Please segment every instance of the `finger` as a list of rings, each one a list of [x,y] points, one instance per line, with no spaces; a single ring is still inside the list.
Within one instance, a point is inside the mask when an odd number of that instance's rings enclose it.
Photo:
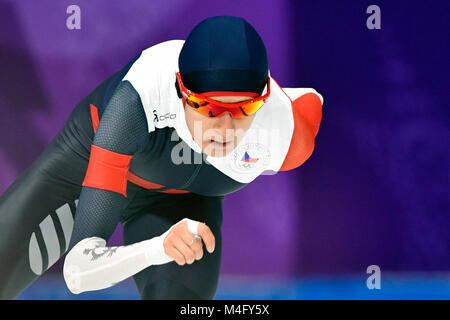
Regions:
[[[171,246],[166,250],[166,254],[175,260],[176,263],[181,266],[185,264],[186,262],[185,258],[182,253],[178,251],[175,247]]]
[[[193,243],[194,237],[194,235],[188,230],[187,223],[184,223],[183,227],[178,230],[177,235],[183,240],[185,244],[189,246]]]
[[[201,241],[201,239],[197,239],[200,237],[198,235],[194,236],[188,231],[187,227],[180,229],[178,234],[186,245],[192,249],[195,255],[195,260],[200,260],[203,255]],[[197,244],[200,243],[200,245]]]
[[[186,219],[187,223],[187,227],[189,232],[193,235],[197,235],[198,233],[198,226],[200,222],[198,221],[193,220],[189,219]]]
[[[183,254],[184,257],[186,261],[186,263],[191,264],[194,262],[195,258],[195,254],[193,250],[187,245],[184,242],[180,237],[178,240],[179,241],[174,241],[174,247]]]
[[[176,249],[174,245],[174,240],[178,239],[176,238],[175,234],[169,234],[163,242],[165,253],[172,258],[180,265],[184,265],[186,262],[183,254]]]
[[[200,223],[198,226],[198,235],[202,238],[209,253],[213,252],[215,248],[215,238],[210,228],[204,223]]]
[[[193,241],[195,242],[190,246],[195,253],[196,255],[196,260],[198,260],[202,259],[203,255],[203,244],[201,240],[201,238],[197,238]]]

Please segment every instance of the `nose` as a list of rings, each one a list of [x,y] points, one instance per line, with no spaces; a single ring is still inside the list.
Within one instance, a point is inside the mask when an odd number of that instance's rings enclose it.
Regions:
[[[221,132],[223,136],[226,136],[226,130],[234,129],[234,120],[229,112],[225,112],[225,113],[215,119],[214,129],[216,129]]]

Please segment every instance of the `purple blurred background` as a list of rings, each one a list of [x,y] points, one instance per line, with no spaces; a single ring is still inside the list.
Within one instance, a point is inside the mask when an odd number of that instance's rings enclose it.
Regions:
[[[450,271],[448,114],[449,106],[449,42],[447,14],[450,10],[449,2],[423,1],[376,1],[381,10],[381,30],[368,30],[366,25],[368,1],[238,1],[170,0],[136,1],[76,0],[0,1],[0,194],[4,192],[19,174],[34,161],[64,124],[73,107],[101,82],[122,67],[141,50],[168,39],[185,39],[192,27],[210,15],[235,15],[247,19],[264,39],[268,51],[271,74],[282,87],[313,87],[325,97],[323,119],[313,155],[304,165],[294,171],[261,177],[241,191],[226,198],[223,231],[224,242],[222,274],[284,276],[364,273],[368,265],[377,264],[383,271]],[[75,3],[81,7],[81,30],[67,30],[66,25],[66,7]],[[111,243],[121,243],[121,227],[117,228]],[[61,272],[60,262],[51,271]]]

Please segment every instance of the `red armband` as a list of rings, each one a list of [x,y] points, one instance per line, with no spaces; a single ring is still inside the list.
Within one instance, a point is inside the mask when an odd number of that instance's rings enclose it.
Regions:
[[[85,178],[82,184],[84,186],[111,191],[127,196],[126,192],[127,182],[127,174],[129,170],[129,164],[132,158],[132,155],[126,155],[113,152],[94,145],[92,145],[89,163]]]
[[[294,122],[294,130],[289,149],[285,159],[279,171],[286,171],[294,169],[303,164],[311,155],[314,149],[314,139],[317,135],[322,117],[322,104],[319,96],[313,93],[308,93],[301,96],[292,102],[292,106]]]

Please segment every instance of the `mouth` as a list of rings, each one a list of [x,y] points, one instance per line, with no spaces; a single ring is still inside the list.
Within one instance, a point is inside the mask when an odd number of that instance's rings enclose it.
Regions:
[[[209,141],[212,146],[216,149],[224,149],[230,146],[231,146],[233,141],[231,140],[223,142],[214,140],[215,139],[210,139]]]

